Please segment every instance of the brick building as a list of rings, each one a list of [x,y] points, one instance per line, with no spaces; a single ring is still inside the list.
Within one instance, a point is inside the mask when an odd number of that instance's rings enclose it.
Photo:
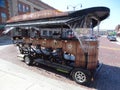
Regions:
[[[46,9],[54,9],[54,8],[46,4],[39,0],[8,0],[9,6],[8,4],[9,8],[10,13],[9,11],[10,17],[22,14],[32,12],[38,11]]]
[[[5,21],[9,19],[9,13],[8,8],[8,4],[7,0],[0,0],[0,24],[3,23],[7,22]],[[0,26],[0,36],[3,30],[3,27],[5,26],[1,25]]]
[[[5,23],[6,21],[9,17],[8,4],[7,0],[0,0],[0,23]]]
[[[0,23],[1,25],[1,23],[5,23],[6,21],[7,20],[11,17],[18,15],[24,14],[27,13],[34,12],[47,9],[53,9],[54,11],[54,8],[50,6],[39,0],[0,0]],[[0,25],[0,31],[1,33],[2,31],[2,26]]]

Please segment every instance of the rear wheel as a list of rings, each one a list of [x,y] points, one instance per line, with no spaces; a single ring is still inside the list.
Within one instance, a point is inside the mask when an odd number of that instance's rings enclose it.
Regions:
[[[91,77],[90,72],[89,71],[78,68],[76,70],[75,68],[72,72],[72,76],[73,80],[80,84],[84,85],[89,84]]]
[[[22,55],[24,51],[21,49],[19,49],[19,50]]]
[[[31,57],[32,56],[26,55],[24,58],[25,63],[28,65],[32,65],[33,63],[33,61]]]

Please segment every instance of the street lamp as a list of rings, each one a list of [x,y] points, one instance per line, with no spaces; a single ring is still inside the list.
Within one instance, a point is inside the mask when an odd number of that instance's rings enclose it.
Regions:
[[[75,12],[76,7],[80,6],[80,8],[82,8],[82,4],[78,4],[74,6],[70,5],[67,6],[67,9],[69,9],[69,7],[72,7]]]

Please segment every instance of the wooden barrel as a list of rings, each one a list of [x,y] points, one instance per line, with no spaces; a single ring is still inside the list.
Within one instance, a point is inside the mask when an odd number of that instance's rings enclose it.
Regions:
[[[79,42],[75,43],[77,44],[77,48],[76,51],[77,51],[76,55],[75,66],[77,67],[81,67],[86,68],[92,70],[92,69],[96,69],[96,67],[98,63],[97,64],[98,60],[98,41],[90,41],[88,42],[89,41],[83,43],[85,44],[82,45],[88,45],[87,48],[88,54],[86,55],[88,55],[86,59],[85,53]]]
[[[25,37],[24,39],[24,43],[30,43],[30,38]]]
[[[76,55],[77,51],[76,52],[77,48],[77,41],[67,40],[66,40],[62,43],[64,43],[63,50],[74,55]]]
[[[88,51],[88,63],[87,68],[90,69],[96,69],[96,67],[98,63],[98,41],[91,41],[90,44]]]
[[[98,63],[98,55],[97,54],[95,55],[88,55],[88,63],[87,68],[90,69],[96,69],[96,67]]]
[[[37,40],[38,39],[29,40],[31,39],[27,38],[25,39],[26,43],[30,42],[28,43],[33,42],[31,43],[36,45],[39,44],[43,47],[47,47],[47,48],[51,47],[53,49],[62,48],[64,52],[67,52],[74,55],[75,57],[75,67],[81,67],[89,69],[89,70],[96,69],[96,67],[98,63],[98,41],[88,41],[84,42],[83,46],[84,45],[88,45],[86,50],[87,50],[88,53],[86,54],[88,55],[86,59],[85,53],[78,40],[62,40],[46,39],[42,38]]]
[[[42,47],[49,47],[49,40],[45,39],[40,39],[39,43],[40,43]]]
[[[79,42],[76,42],[76,47],[77,45],[76,52],[77,52],[76,55],[75,66],[78,67],[85,67],[85,58],[84,53],[81,47]]]
[[[88,55],[95,55],[98,51],[98,42],[96,41],[91,41],[90,43],[89,41],[88,53]]]
[[[54,48],[52,49],[62,48],[62,40],[57,40],[51,39],[49,43],[50,45],[50,47]]]

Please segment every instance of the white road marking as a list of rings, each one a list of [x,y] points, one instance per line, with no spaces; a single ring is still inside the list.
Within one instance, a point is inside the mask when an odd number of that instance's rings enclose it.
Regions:
[[[116,43],[114,44],[120,45],[120,42],[112,42],[110,43]]]

